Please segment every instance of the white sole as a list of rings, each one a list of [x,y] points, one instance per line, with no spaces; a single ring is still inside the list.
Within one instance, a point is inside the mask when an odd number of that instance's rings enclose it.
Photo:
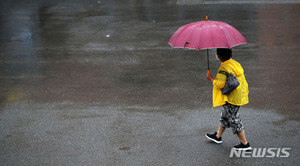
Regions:
[[[218,144],[222,143],[222,141],[218,141],[211,138],[206,135],[206,137],[210,140],[211,140],[216,143]]]
[[[234,147],[235,150],[252,150],[252,148],[251,147],[245,148],[236,148]]]

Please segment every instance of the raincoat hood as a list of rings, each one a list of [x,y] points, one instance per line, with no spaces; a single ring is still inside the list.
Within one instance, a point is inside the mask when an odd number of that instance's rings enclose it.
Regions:
[[[234,72],[236,76],[239,76],[243,74],[244,72],[244,71],[241,65],[236,61],[232,59],[230,59],[224,62],[221,62],[221,66],[225,66]]]

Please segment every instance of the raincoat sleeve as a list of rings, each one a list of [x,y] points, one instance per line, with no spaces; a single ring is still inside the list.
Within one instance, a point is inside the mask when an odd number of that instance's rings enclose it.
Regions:
[[[223,74],[219,73],[217,73],[216,78],[213,82],[213,86],[217,88],[218,89],[223,89],[225,87],[227,76]],[[222,70],[225,71],[227,71],[223,69],[221,67],[218,71]]]

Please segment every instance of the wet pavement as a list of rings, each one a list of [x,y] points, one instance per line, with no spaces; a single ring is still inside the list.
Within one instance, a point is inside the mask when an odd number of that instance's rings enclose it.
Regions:
[[[130,0],[126,1],[120,0],[67,0],[59,1],[33,0],[26,2],[19,0],[1,0],[0,5],[0,131],[0,165],[163,165],[299,165],[299,110],[300,78],[298,49],[300,48],[300,4],[295,1],[248,1],[244,3],[237,1],[171,0]],[[241,63],[244,69],[250,92],[250,103],[240,109],[248,140],[254,148],[292,148],[288,158],[245,158],[229,157],[232,146],[240,142],[228,129],[223,136],[223,144],[217,145],[207,141],[204,135],[217,129],[221,108],[211,109],[211,85],[206,79],[206,51],[196,51],[177,49],[171,49],[167,43],[172,34],[181,26],[188,23],[203,20],[207,13],[210,19],[226,22],[238,29],[250,43],[233,49],[233,58]],[[215,58],[215,50],[211,50],[210,54],[212,73],[216,73],[219,63]]]

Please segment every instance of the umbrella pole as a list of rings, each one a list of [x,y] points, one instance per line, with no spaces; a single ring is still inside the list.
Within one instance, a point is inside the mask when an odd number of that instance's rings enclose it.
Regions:
[[[207,64],[208,68],[207,74],[210,74],[209,63],[209,50],[207,48],[207,62],[208,66]]]

